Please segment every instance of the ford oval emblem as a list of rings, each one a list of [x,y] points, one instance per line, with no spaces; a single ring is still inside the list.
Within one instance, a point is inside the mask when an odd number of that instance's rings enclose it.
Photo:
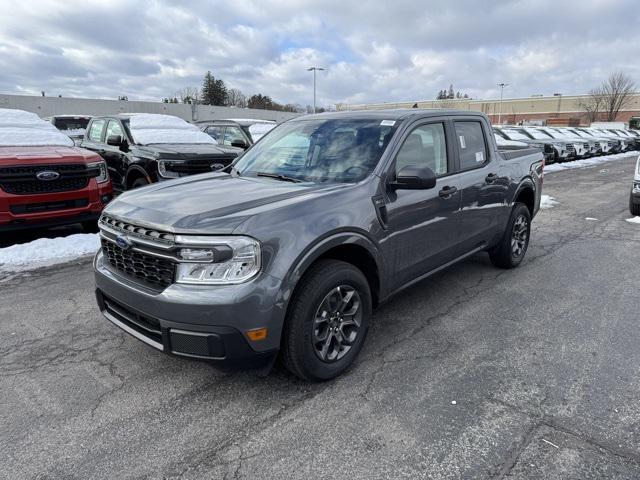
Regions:
[[[36,178],[39,180],[44,181],[50,181],[58,179],[61,175],[57,172],[53,171],[47,171],[41,171],[36,174]]]
[[[132,247],[132,244],[128,238],[124,236],[118,236],[116,239],[116,244],[121,248],[124,250],[127,250]]]

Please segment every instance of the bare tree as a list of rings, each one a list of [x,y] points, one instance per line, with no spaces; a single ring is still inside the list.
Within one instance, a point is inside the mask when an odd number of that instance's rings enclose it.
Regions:
[[[239,89],[233,88],[227,91],[227,102],[228,106],[232,106],[240,108],[247,108],[247,98]]]
[[[191,103],[195,104],[199,103],[200,97],[200,90],[196,87],[184,87],[177,91],[174,96],[182,103],[186,104]]]
[[[586,113],[589,122],[594,122],[599,120],[599,114],[603,111],[605,104],[605,94],[602,86],[591,90],[588,97],[580,101],[580,106]]]
[[[620,110],[624,108],[631,100],[636,88],[636,86],[632,79],[623,72],[618,72],[610,75],[607,81],[603,83],[602,88],[604,95],[604,102],[603,106],[606,114],[607,121],[615,121]]]

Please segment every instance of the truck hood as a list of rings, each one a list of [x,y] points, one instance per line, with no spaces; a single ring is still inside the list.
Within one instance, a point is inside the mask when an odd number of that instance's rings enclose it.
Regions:
[[[310,201],[319,196],[344,187],[344,185],[295,184],[265,178],[237,177],[222,173],[212,173],[187,177],[183,179],[159,183],[127,192],[121,195],[109,204],[105,212],[132,223],[178,233],[188,233],[229,234],[245,220],[261,212],[284,207],[306,201]]]
[[[88,150],[76,147],[52,146],[0,146],[0,166],[17,165],[59,164],[78,163],[83,163],[100,160],[98,155]]]
[[[155,144],[151,145],[139,145],[135,147],[139,152],[160,158],[170,158],[174,159],[178,158],[192,158],[200,156],[221,155],[232,153],[238,154],[244,151],[242,149],[212,144]]]

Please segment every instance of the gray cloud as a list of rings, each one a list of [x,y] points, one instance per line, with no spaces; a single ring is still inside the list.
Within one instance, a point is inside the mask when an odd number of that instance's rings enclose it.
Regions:
[[[125,95],[132,99],[160,99],[187,85],[198,85],[207,70],[248,94],[262,92],[281,102],[308,104],[311,99],[311,75],[305,69],[312,64],[328,68],[318,76],[319,103],[392,101],[434,98],[437,91],[453,83],[455,88],[479,98],[496,97],[499,80],[512,84],[504,94],[512,96],[560,92],[567,94],[586,92],[615,70],[624,70],[640,83],[640,66],[636,60],[640,43],[640,10],[634,0],[554,0],[488,1],[458,0],[367,2],[280,0],[238,0],[173,2],[166,0],[143,2],[89,0],[60,2],[40,1],[16,3],[0,20],[0,92],[40,93],[109,98]]]

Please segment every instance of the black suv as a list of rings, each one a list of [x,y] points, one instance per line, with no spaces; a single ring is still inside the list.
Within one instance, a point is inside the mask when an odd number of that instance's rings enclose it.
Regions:
[[[218,170],[227,166],[241,153],[243,149],[217,145],[213,139],[194,126],[179,118],[166,115],[146,114],[118,114],[110,116],[94,117],[89,124],[82,142],[82,147],[100,154],[106,161],[115,191],[123,191],[142,186],[158,181]]]

